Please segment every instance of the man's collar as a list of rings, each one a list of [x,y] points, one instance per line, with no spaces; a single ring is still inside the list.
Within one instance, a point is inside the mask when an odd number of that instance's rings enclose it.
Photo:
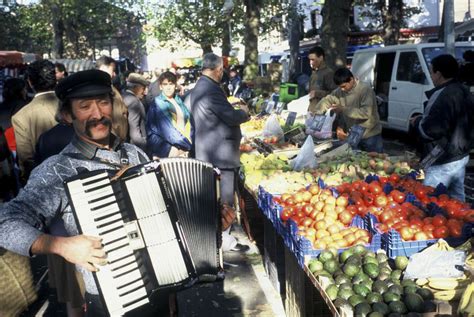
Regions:
[[[44,91],[46,92],[42,92],[36,93],[34,97],[36,98],[37,97],[48,94],[54,93],[54,91]]]
[[[212,78],[210,76],[206,75],[203,74],[202,77],[204,77],[210,80],[215,83],[215,84],[220,85],[220,83],[216,81]]]
[[[82,155],[88,159],[91,159],[95,157],[96,153],[99,148],[106,148],[104,147],[100,147],[99,145],[88,142],[80,137],[76,134],[75,134],[71,142],[81,153]],[[118,137],[111,133],[110,136],[110,149],[116,151],[122,143],[122,141]]]

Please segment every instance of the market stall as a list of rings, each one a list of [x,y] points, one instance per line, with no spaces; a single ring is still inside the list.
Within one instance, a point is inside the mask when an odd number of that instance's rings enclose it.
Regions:
[[[472,226],[474,221],[474,211],[470,205],[449,197],[443,185],[434,188],[422,185],[423,171],[412,168],[417,158],[411,153],[394,156],[356,151],[336,140],[313,140],[312,153],[317,163],[304,165],[302,169],[294,169],[303,146],[284,133],[268,134],[268,119],[254,119],[243,127],[243,132],[246,137],[243,142],[241,159],[244,173],[243,181],[246,194],[255,198],[259,210],[264,216],[264,263],[271,281],[284,300],[288,316],[386,316],[390,314],[411,316],[444,314],[455,315],[459,312],[467,316],[474,314],[473,282],[471,273],[473,266]],[[295,128],[304,131],[302,126],[286,125],[285,117],[278,117],[282,129],[289,131]],[[330,146],[320,147],[325,142]]]

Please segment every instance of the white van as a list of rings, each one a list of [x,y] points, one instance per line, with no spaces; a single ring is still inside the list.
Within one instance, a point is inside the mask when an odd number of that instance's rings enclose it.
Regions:
[[[432,59],[445,52],[444,43],[423,43],[421,44],[408,44],[366,49],[356,51],[353,58],[351,70],[356,77],[372,86],[377,96],[380,118],[384,127],[409,132],[409,120],[414,116],[423,112],[423,104],[426,99],[425,92],[434,87],[429,72],[429,66]],[[474,50],[474,42],[456,42],[455,47],[457,61],[463,62],[463,53],[468,50]]]

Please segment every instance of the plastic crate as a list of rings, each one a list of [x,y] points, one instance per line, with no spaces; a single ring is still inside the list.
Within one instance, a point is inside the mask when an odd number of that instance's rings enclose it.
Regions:
[[[313,249],[311,242],[304,237],[298,236],[296,243],[296,251],[295,255],[300,266],[303,266],[306,258],[314,258],[318,256],[322,251],[321,249]],[[381,234],[377,233],[375,234],[371,234],[372,236],[371,242],[365,246],[369,251],[375,252],[380,249],[382,244],[381,239],[382,239]],[[366,221],[359,216],[355,216],[350,226],[353,227],[357,227],[363,229],[368,230],[368,227],[366,227]],[[349,249],[350,247],[338,249],[338,253],[341,253],[345,250]]]
[[[439,239],[433,239],[417,241],[403,241],[399,233],[395,229],[390,229],[388,232],[382,235],[382,247],[390,258],[393,258],[397,256],[405,256],[409,257],[411,255],[419,252],[429,246],[437,242]],[[460,245],[466,241],[471,238],[472,232],[472,224],[464,224],[461,237],[457,238],[451,237],[444,239],[450,246],[455,247]]]

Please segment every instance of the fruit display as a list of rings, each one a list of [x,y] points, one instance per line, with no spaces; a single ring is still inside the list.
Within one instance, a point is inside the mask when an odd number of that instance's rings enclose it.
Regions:
[[[247,175],[253,173],[254,170],[281,170],[286,171],[290,170],[288,162],[288,157],[283,155],[271,154],[265,157],[264,155],[257,153],[253,154],[243,153],[240,157],[241,162]]]
[[[344,196],[334,197],[332,193],[329,189],[321,189],[317,184],[313,184],[307,188],[303,188],[293,194],[284,194],[280,197],[274,198],[274,201],[283,207],[280,217],[282,222],[286,222],[290,219],[298,225],[298,235],[307,239],[312,245],[313,249],[319,250],[330,248],[340,249],[349,247],[356,244],[368,245],[371,238],[369,232],[363,229],[352,227],[348,227],[355,215],[346,210],[348,203],[348,199]]]
[[[262,176],[259,182],[252,179],[248,179],[249,184],[256,184],[255,189],[259,185],[263,187],[267,192],[274,194],[279,194],[288,191],[294,192],[303,187],[307,186],[315,181],[310,173],[291,171],[284,172],[282,171],[275,171],[270,175],[266,176]]]
[[[323,179],[326,184],[330,186],[336,186],[345,182],[350,183],[356,180],[364,179],[370,174],[376,174],[380,176],[387,176],[393,173],[404,175],[410,172],[411,169],[408,161],[401,161],[396,158],[391,158],[382,153],[354,152],[355,153],[344,154],[339,156],[333,157],[328,161],[320,163],[317,170],[313,174],[315,177]]]
[[[260,118],[254,117],[250,120],[241,124],[240,127],[243,135],[247,137],[251,137],[261,135],[266,122],[265,118]]]
[[[334,250],[326,250],[320,253],[319,257],[309,261],[308,268],[323,283],[326,295],[332,300],[335,307],[344,310],[352,310],[355,316],[397,316],[412,313],[418,314],[435,311],[436,306],[433,302],[434,296],[431,290],[418,286],[414,280],[402,279],[403,273],[409,260],[402,256],[398,257],[392,262],[383,251],[375,253],[367,250],[362,246],[358,245],[350,248],[339,254]]]

